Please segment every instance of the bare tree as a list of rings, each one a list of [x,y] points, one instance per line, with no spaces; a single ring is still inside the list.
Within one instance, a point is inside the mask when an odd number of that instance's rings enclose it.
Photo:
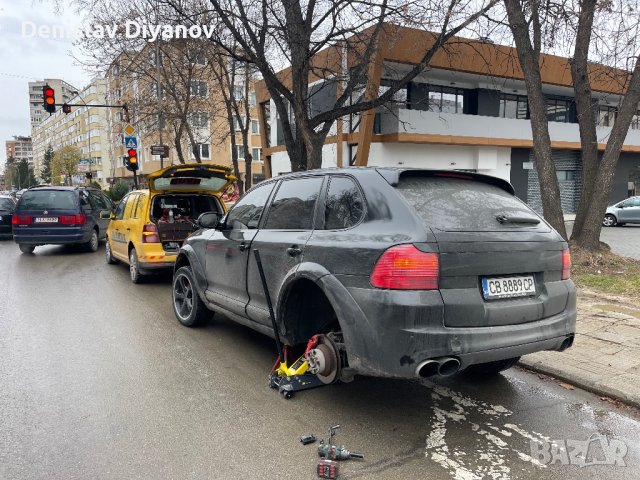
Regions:
[[[188,6],[177,0],[162,0],[163,5],[176,11],[176,21],[193,25],[203,17],[214,17],[223,27],[212,40],[226,50],[229,55],[254,65],[260,72],[282,123],[282,131],[293,171],[320,168],[322,161],[322,147],[333,124],[342,117],[376,108],[391,101],[396,93],[426,69],[434,55],[456,34],[475,25],[478,19],[494,6],[499,0],[472,2],[453,0],[415,0],[411,1],[367,0],[363,1],[343,0],[306,1],[292,0],[264,0],[260,2],[248,2],[241,0],[210,0],[210,6]],[[418,62],[400,76],[382,93],[376,87],[362,88],[371,73],[382,66],[382,51],[397,40],[398,25],[413,26],[437,32],[427,44],[414,46],[421,54]],[[335,88],[337,92],[333,103],[315,111],[310,106],[319,89],[310,90],[310,83],[323,80],[328,88]],[[287,76],[277,73],[286,65],[290,66]],[[346,69],[342,63],[348,59]]]

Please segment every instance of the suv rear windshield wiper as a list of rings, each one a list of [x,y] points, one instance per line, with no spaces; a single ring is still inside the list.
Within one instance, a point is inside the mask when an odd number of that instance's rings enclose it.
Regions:
[[[509,217],[503,214],[496,215],[496,219],[500,224],[510,223],[533,224],[540,224],[540,219],[533,217],[513,216]]]

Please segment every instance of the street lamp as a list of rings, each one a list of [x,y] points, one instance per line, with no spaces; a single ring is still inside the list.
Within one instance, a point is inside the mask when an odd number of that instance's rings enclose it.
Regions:
[[[79,91],[72,91],[71,93],[79,97],[78,98],[83,104],[86,107],[87,111],[88,142],[89,164],[89,171],[92,179],[92,163],[91,142],[91,123],[90,116],[91,118],[90,112],[89,105],[87,105],[83,97],[81,97]]]

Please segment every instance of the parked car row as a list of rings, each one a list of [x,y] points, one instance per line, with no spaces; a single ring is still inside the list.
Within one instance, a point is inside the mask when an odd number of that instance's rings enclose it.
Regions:
[[[139,282],[147,272],[174,266],[171,295],[177,321],[188,327],[199,325],[215,312],[270,336],[276,336],[267,305],[271,300],[281,340],[293,349],[303,348],[311,338],[325,338],[319,351],[323,382],[347,381],[355,374],[409,378],[452,374],[465,369],[494,374],[515,364],[521,355],[543,350],[561,351],[571,346],[575,335],[576,291],[570,276],[569,248],[560,235],[515,195],[510,183],[490,176],[460,172],[381,168],[345,168],[287,174],[262,182],[242,196],[229,211],[220,197],[235,179],[227,167],[204,165],[170,166],[149,176],[149,189],[130,192],[114,210],[94,189],[35,188],[24,193],[13,222],[16,241],[24,251],[32,251],[34,244],[53,243],[54,237],[97,248],[97,239],[106,238],[106,263],[128,263],[132,282]],[[259,251],[270,296],[265,293],[254,254]]]

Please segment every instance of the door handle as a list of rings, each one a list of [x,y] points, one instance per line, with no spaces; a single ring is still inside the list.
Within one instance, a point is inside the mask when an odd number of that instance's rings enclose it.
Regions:
[[[248,245],[247,245],[243,242],[238,245],[238,249],[243,252],[244,251],[248,248]]]
[[[287,249],[287,253],[291,256],[294,257],[301,254],[302,252],[302,250],[298,247],[295,245],[293,245]]]
[[[128,231],[132,230],[130,228],[126,228],[127,232]]]

